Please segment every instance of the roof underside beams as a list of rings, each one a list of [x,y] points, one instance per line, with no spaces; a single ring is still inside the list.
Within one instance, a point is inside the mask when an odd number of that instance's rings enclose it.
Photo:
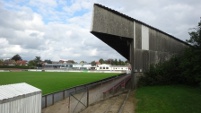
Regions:
[[[189,47],[190,46],[186,43],[162,31],[155,28],[123,14],[98,4],[94,4],[92,27],[91,33],[101,40],[114,49],[131,62],[133,72],[139,73],[144,72],[148,69],[149,69],[150,64],[156,64],[156,63],[164,61],[170,58],[173,54],[178,54],[187,47]]]
[[[127,59],[129,60],[130,44],[132,42],[134,34],[134,29],[133,20],[124,17],[115,13],[108,9],[95,4],[94,7],[93,18],[92,25],[92,29],[91,33],[97,37],[108,45],[114,49],[123,56]]]
[[[123,56],[127,59],[129,60],[129,59],[130,53],[129,55],[130,49],[130,45],[132,41],[133,40],[129,38],[121,37],[117,36],[103,33],[95,32],[92,31],[91,33],[97,37],[108,45],[114,49]]]

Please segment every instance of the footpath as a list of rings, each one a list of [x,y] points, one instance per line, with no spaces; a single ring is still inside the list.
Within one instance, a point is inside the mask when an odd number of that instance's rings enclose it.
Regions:
[[[89,89],[89,105],[92,105],[92,103],[97,103],[98,105],[98,101],[99,101],[103,100],[104,96],[103,98],[103,92],[108,90],[110,88],[114,86],[129,76],[126,76],[128,75],[124,76],[123,76],[110,82],[107,82],[96,87],[92,89]],[[69,105],[69,97],[61,101],[56,103],[53,105],[43,109],[42,112],[43,113],[68,113],[70,112]],[[82,100],[86,100],[87,97],[86,94],[81,96],[85,97],[83,98],[82,99]],[[94,107],[90,107],[86,108],[91,110],[89,111],[94,111],[93,108]],[[70,102],[71,106],[75,105],[75,107],[77,103]],[[77,112],[75,110],[80,108],[75,108],[71,107],[71,112],[73,108],[74,109],[76,109],[73,111]],[[107,100],[101,101],[103,102],[111,99],[113,98],[109,98]],[[110,104],[112,104],[112,100],[111,102],[105,102]],[[118,98],[117,98],[113,100],[118,100]],[[95,107],[96,110],[99,109]],[[129,112],[127,113],[131,113],[133,112]],[[78,95],[80,94],[75,94]],[[133,111],[134,111],[134,110],[130,110]],[[93,113],[95,112],[90,112]],[[130,108],[132,109],[132,107]],[[88,110],[87,112],[89,112]],[[134,105],[133,106],[134,108]],[[98,112],[100,111],[97,111]],[[101,113],[101,110],[100,112]]]

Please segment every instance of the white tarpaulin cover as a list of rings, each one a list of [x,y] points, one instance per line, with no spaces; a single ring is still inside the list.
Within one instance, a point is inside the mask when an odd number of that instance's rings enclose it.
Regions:
[[[18,84],[1,85],[0,88],[0,113],[41,113],[41,90],[26,83],[16,83]]]

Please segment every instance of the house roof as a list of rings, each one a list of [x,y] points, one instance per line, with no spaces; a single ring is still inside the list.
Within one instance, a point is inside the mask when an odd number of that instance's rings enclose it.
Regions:
[[[28,62],[24,60],[19,60],[15,62],[17,63],[15,64],[26,64]]]

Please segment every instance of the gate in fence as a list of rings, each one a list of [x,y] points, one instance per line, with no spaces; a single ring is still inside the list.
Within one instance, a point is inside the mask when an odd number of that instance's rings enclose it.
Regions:
[[[91,104],[98,102],[101,100],[103,100],[112,96],[117,92],[120,91],[124,91],[125,89],[126,84],[127,84],[131,77],[130,75],[127,75],[123,76],[117,77],[107,80],[92,84],[88,85],[83,88],[70,93],[69,102],[69,113],[77,113],[85,109]]]
[[[56,92],[48,94],[42,96],[42,107],[43,109],[47,107],[55,104],[55,103],[65,99],[66,98],[68,98],[69,97],[70,99],[70,94],[76,93],[74,92],[79,92],[79,89],[81,92],[81,89],[85,89],[86,87],[90,88],[94,87],[98,84],[99,84],[109,81],[113,80],[122,76],[124,76],[124,74],[119,74],[121,75],[114,76],[98,81],[93,83],[87,84],[82,85],[73,87],[71,88]]]
[[[70,113],[75,113],[79,112],[79,111],[84,109],[88,107],[89,103],[89,91],[87,87],[86,87],[82,89],[72,93],[70,93],[69,102],[69,107],[70,105],[69,110]]]

